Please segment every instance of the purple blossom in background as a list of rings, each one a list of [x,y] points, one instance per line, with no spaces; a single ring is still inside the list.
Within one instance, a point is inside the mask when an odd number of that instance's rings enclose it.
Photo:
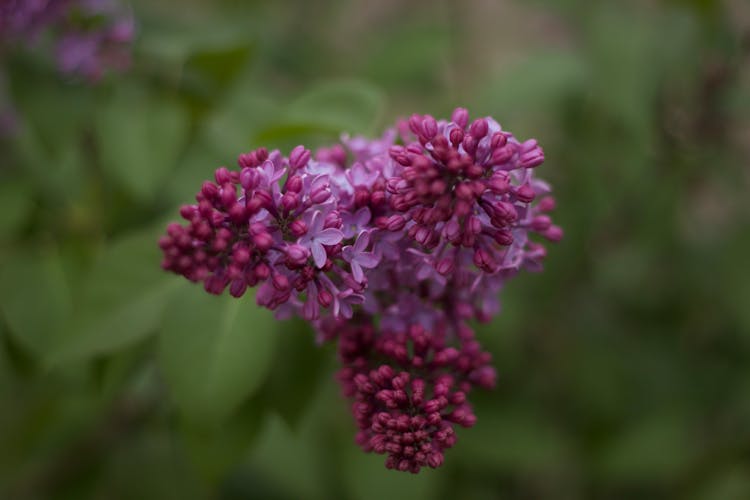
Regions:
[[[355,441],[366,451],[387,454],[386,467],[416,473],[424,466],[437,467],[443,463],[445,451],[456,443],[454,425],[473,426],[476,419],[466,399],[472,387],[492,388],[496,376],[469,325],[470,321],[488,321],[500,311],[499,294],[507,281],[523,270],[540,271],[547,251],[542,241],[560,241],[563,232],[548,215],[555,208],[549,185],[535,176],[535,170],[544,160],[544,153],[535,140],[519,141],[490,117],[469,121],[468,111],[458,108],[449,120],[438,120],[428,115],[414,115],[373,141],[343,136],[341,144],[321,149],[314,156],[300,145],[286,157],[262,148],[238,157],[239,170],[217,169],[213,181],[205,181],[194,203],[179,210],[187,225],[170,224],[159,243],[164,253],[163,268],[200,283],[212,294],[227,289],[238,298],[250,287],[258,286],[256,301],[284,318],[296,314],[313,323],[318,339],[338,340],[343,394],[353,400],[353,413],[360,430]]]
[[[16,48],[40,48],[49,38],[59,71],[65,75],[78,76],[92,82],[98,81],[107,71],[121,72],[131,65],[130,47],[134,36],[135,26],[132,14],[115,0],[0,0],[0,45],[6,46],[6,50]]]

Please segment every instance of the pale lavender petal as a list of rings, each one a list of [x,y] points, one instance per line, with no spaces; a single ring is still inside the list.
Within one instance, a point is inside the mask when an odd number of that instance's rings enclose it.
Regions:
[[[354,252],[359,253],[365,251],[369,245],[370,239],[370,235],[369,231],[364,231],[359,234],[356,240],[354,246]]]
[[[321,231],[324,223],[324,218],[320,210],[316,210],[313,214],[308,229],[308,233],[311,237],[315,237],[315,235]]]
[[[315,263],[318,268],[322,268],[325,264],[327,259],[327,255],[323,245],[319,242],[314,239],[311,243],[311,248],[313,259]]]
[[[359,263],[357,259],[351,261],[350,265],[351,265],[352,274],[354,278],[358,283],[362,283],[364,279],[364,274],[362,268]]]
[[[329,228],[321,231],[314,236],[314,240],[325,245],[334,245],[341,242],[343,238],[343,233],[338,229],[333,228]]]
[[[365,252],[360,254],[356,258],[356,260],[362,267],[371,269],[377,266],[380,261],[380,258],[372,252]]]

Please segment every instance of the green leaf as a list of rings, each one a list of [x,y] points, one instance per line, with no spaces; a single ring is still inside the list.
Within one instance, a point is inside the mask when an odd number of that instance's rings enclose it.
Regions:
[[[159,343],[161,365],[175,403],[189,420],[209,422],[222,420],[258,389],[265,378],[272,363],[277,332],[271,313],[261,309],[248,298],[236,299],[228,295],[214,296],[207,294],[200,286],[186,285],[173,298],[167,311]]]
[[[12,236],[27,219],[33,207],[33,192],[26,183],[16,179],[3,179],[0,184],[0,239],[5,239],[10,236]]]
[[[288,426],[294,429],[310,403],[326,363],[333,353],[327,351],[316,344],[314,334],[306,324],[300,320],[286,322],[279,333],[278,358],[285,360],[283,364],[278,363],[274,365],[260,394],[260,401],[269,409],[276,410]]]
[[[159,192],[166,178],[175,167],[186,142],[189,130],[189,117],[183,108],[176,102],[168,98],[150,95],[140,88],[128,87],[112,98],[108,105],[98,114],[96,131],[102,167],[109,176],[126,190],[141,201],[146,202],[152,200]]]
[[[253,46],[248,43],[237,43],[224,46],[203,48],[190,55],[186,62],[184,69],[186,82],[191,87],[207,97],[214,97],[226,90],[229,86],[246,67],[252,53]]]
[[[52,365],[87,359],[98,355],[110,353],[128,346],[155,332],[169,298],[182,279],[160,270],[159,264],[161,256],[157,243],[158,234],[156,230],[149,229],[120,239],[106,247],[85,280],[80,299],[76,305],[77,314],[67,327],[66,342],[48,353],[47,362]]]
[[[365,82],[353,80],[339,80],[321,83],[315,86],[292,102],[287,110],[285,123],[292,125],[301,125],[316,126],[335,130],[340,132],[357,133],[366,133],[371,132],[383,109],[384,103],[384,97],[380,90]]]
[[[440,475],[442,471],[435,471],[428,468],[423,469],[416,475],[389,470],[384,467],[384,455],[367,454],[352,443],[344,449],[342,464],[342,477],[347,494],[347,498],[354,500],[371,500],[393,498],[406,498],[415,500],[435,498],[440,486]]]
[[[564,436],[549,423],[534,414],[533,410],[522,408],[509,410],[497,409],[489,414],[480,413],[476,427],[465,431],[460,431],[459,438],[460,445],[447,453],[447,461],[455,454],[455,459],[464,461],[467,465],[474,464],[478,467],[485,467],[494,471],[500,470],[515,473],[539,473],[564,466],[568,457],[568,446]]]
[[[634,422],[631,426],[615,438],[604,450],[597,464],[601,469],[602,476],[610,480],[619,481],[641,481],[668,480],[675,478],[688,469],[696,453],[690,438],[691,433],[682,414],[660,416],[647,416],[641,421]]]
[[[264,407],[258,404],[252,399],[243,404],[235,414],[225,421],[205,424],[182,421],[180,428],[182,437],[188,453],[193,463],[204,478],[210,482],[215,483],[224,479],[227,474],[248,451],[253,443],[261,427]]]
[[[61,261],[56,252],[49,251],[41,253],[30,252],[14,254],[2,262],[0,270],[0,309],[9,327],[10,333],[16,341],[36,357],[42,357],[50,347],[60,342],[62,329],[71,312],[71,300]]]

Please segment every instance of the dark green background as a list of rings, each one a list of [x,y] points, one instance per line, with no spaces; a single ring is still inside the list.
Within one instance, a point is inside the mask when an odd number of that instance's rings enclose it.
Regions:
[[[0,499],[89,499],[383,499],[750,499],[750,167],[750,5],[743,1],[428,0],[252,2],[142,1],[133,5],[138,24],[134,69],[92,87],[57,76],[43,50],[7,55],[5,64],[12,97],[23,120],[17,136],[2,143],[0,178]],[[362,454],[353,442],[354,427],[334,379],[334,347],[315,347],[311,331],[301,322],[276,322],[247,296],[240,301],[212,297],[159,269],[158,234],[220,164],[234,165],[236,154],[260,146],[318,145],[334,140],[340,130],[374,135],[397,117],[417,112],[446,116],[459,104],[475,115],[491,115],[520,138],[537,137],[548,157],[538,173],[553,183],[559,204],[556,219],[566,232],[565,241],[551,247],[545,273],[519,275],[503,293],[503,312],[493,323],[479,327],[479,338],[494,355],[500,383],[495,391],[474,394],[478,425],[461,433],[443,468],[414,476],[384,470],[382,457]]]

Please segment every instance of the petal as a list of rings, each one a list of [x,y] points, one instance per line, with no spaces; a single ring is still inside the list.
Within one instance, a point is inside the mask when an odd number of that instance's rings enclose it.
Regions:
[[[364,252],[357,255],[356,260],[362,267],[370,269],[376,267],[380,261],[380,257],[372,252]]]
[[[358,226],[363,226],[369,222],[371,218],[371,212],[369,207],[365,206],[357,211],[354,215],[354,219]]]
[[[314,235],[321,231],[324,223],[324,218],[320,210],[316,210],[313,214],[308,228],[308,234]]]
[[[313,257],[314,262],[318,268],[322,268],[325,264],[327,259],[327,255],[325,250],[322,244],[317,241],[311,241],[311,249]]]
[[[364,279],[364,274],[362,268],[356,259],[350,263],[353,277],[358,283],[362,283]]]
[[[370,240],[370,235],[369,231],[362,231],[358,236],[355,242],[354,247],[354,251],[357,253],[364,252],[367,248],[369,244]]]
[[[342,241],[343,237],[343,233],[338,229],[333,228],[329,228],[321,231],[315,234],[314,238],[316,241],[325,245],[334,245]]]
[[[350,245],[349,245],[342,248],[342,255],[343,259],[347,262],[351,262],[355,258],[355,254],[352,246]]]

